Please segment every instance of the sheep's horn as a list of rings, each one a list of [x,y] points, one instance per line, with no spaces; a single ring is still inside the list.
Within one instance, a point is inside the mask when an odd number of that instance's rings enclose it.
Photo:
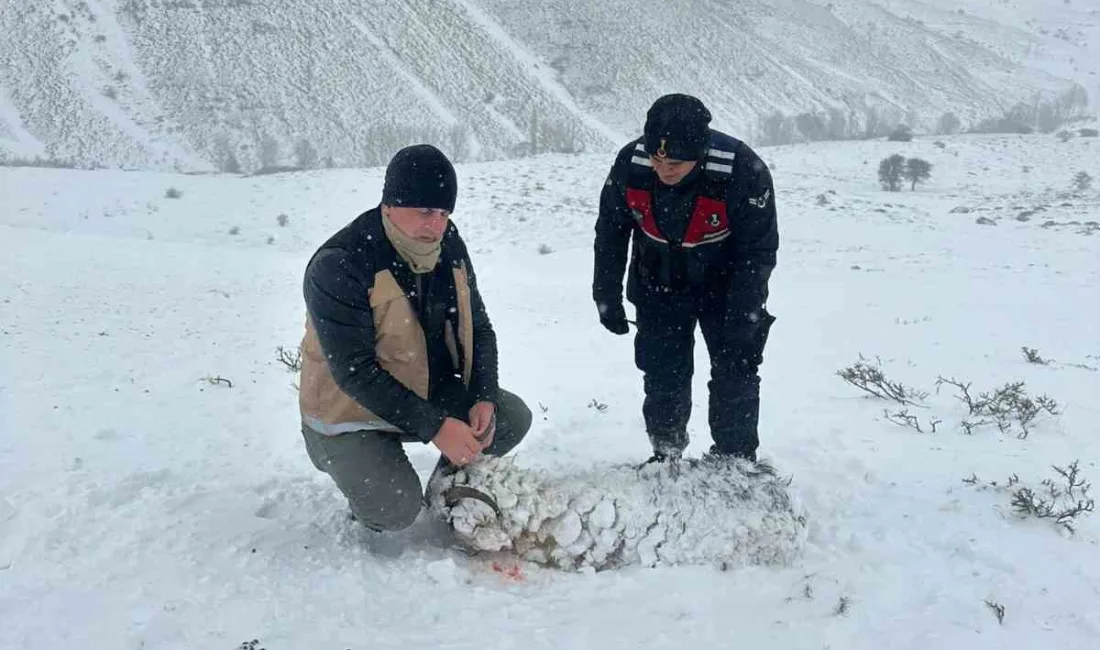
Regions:
[[[502,517],[502,511],[494,499],[485,493],[469,486],[463,485],[455,485],[443,491],[444,502],[447,507],[453,507],[461,498],[470,498],[487,504],[494,512],[498,519]]]

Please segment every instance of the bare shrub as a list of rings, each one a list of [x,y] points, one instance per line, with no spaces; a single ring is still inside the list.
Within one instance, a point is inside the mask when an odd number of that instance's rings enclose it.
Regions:
[[[1042,358],[1037,349],[1025,347],[1020,348],[1022,351],[1026,360],[1030,363],[1042,365],[1048,365],[1050,361]]]
[[[1034,419],[1043,412],[1056,416],[1060,411],[1056,401],[1045,395],[1034,397],[1027,394],[1024,381],[1012,382],[990,392],[982,393],[975,397],[970,394],[970,383],[963,383],[959,380],[940,377],[936,381],[937,389],[944,384],[955,386],[960,392],[956,397],[966,404],[971,417],[976,420],[965,419],[962,425],[969,435],[976,427],[988,424],[996,424],[1001,433],[1007,433],[1015,426],[1019,438],[1028,438]]]
[[[300,346],[295,348],[293,351],[287,349],[283,346],[279,346],[276,351],[277,353],[277,360],[285,366],[292,372],[297,372],[301,370],[302,363]]]
[[[1024,485],[1017,474],[1010,475],[1002,484],[997,481],[982,482],[975,473],[962,481],[981,490],[991,489],[1001,492],[1009,492],[1011,507],[1021,519],[1031,518],[1047,520],[1071,533],[1075,532],[1075,525],[1080,518],[1092,513],[1095,508],[1095,500],[1088,495],[1092,485],[1080,475],[1079,461],[1075,460],[1066,467],[1052,466],[1056,476],[1042,480],[1038,489]]]
[[[217,376],[207,376],[202,378],[202,380],[210,384],[216,386],[222,384],[224,384],[230,388],[234,387],[232,381],[219,375]]]
[[[1019,487],[1012,494],[1012,506],[1021,517],[1032,517],[1051,520],[1055,524],[1063,527],[1071,533],[1075,532],[1074,523],[1082,516],[1093,512],[1095,504],[1094,500],[1088,496],[1091,485],[1080,477],[1079,464],[1076,460],[1067,467],[1052,466],[1059,479],[1044,479],[1041,483],[1042,488],[1038,492],[1027,487]]]
[[[998,623],[1003,625],[1005,613],[1005,607],[997,602],[990,600],[986,600],[985,605],[992,611],[998,622]]]
[[[870,394],[880,398],[917,406],[929,395],[925,392],[919,391],[905,386],[898,382],[894,382],[887,379],[881,367],[881,362],[876,356],[876,366],[871,366],[861,355],[859,362],[847,368],[837,371],[837,375],[850,384]]]
[[[915,429],[917,432],[924,433],[925,429],[921,424],[921,420],[906,409],[891,413],[889,410],[884,409],[884,415],[887,420],[901,426]],[[926,425],[931,433],[936,433],[938,425],[943,422],[939,419],[932,417],[927,420]]]

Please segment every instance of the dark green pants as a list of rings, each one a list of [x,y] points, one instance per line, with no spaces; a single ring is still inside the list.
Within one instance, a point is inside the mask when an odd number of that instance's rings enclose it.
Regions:
[[[328,474],[347,498],[352,512],[361,523],[374,530],[402,530],[414,522],[423,505],[423,487],[402,446],[406,443],[424,444],[411,435],[376,431],[358,431],[332,436],[326,436],[303,425],[302,430],[308,455],[317,469]],[[501,457],[519,444],[529,430],[533,415],[520,397],[501,389],[496,411],[496,429],[492,443],[483,453]],[[468,422],[468,413],[448,410],[453,417]]]

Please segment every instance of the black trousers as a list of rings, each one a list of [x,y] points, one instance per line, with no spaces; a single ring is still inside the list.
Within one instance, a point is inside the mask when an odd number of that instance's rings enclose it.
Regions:
[[[352,512],[363,525],[375,530],[403,530],[414,522],[423,505],[423,489],[418,475],[405,453],[403,445],[407,443],[424,444],[412,435],[375,431],[356,431],[333,436],[326,436],[303,425],[302,430],[308,455],[316,468],[328,474],[348,500]],[[496,410],[496,428],[493,441],[482,453],[502,457],[522,441],[532,422],[532,414],[521,398],[501,389]],[[470,403],[460,399],[452,399],[443,407],[452,416],[467,423]],[[440,464],[446,463],[441,454]]]
[[[699,325],[710,357],[709,404],[708,420],[713,444],[710,452],[754,458],[759,444],[758,428],[760,395],[759,369],[770,328],[775,319],[764,307],[749,316],[727,317],[724,301],[678,299],[674,301],[652,300],[636,304],[637,330],[635,341],[635,363],[643,373],[644,394],[643,413],[648,435],[656,453],[679,454],[689,443],[686,426],[692,412],[691,385],[694,369],[695,326]]]

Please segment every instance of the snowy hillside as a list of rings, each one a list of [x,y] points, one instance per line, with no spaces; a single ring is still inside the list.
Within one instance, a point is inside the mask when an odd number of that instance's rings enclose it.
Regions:
[[[674,90],[698,94],[715,107],[716,124],[756,143],[880,133],[900,122],[933,133],[943,115],[953,113],[964,128],[1018,109],[1062,118],[1081,112],[1086,92],[1097,92],[1097,11],[1080,2],[1051,8],[1050,0],[1013,2],[927,0],[782,0],[651,2],[455,0],[289,2],[272,5],[244,0],[60,0],[52,3],[4,2],[0,10],[0,158],[7,160],[51,159],[77,164],[170,170],[245,170],[282,166],[326,167],[382,164],[395,147],[413,141],[437,141],[459,160],[501,159],[536,151],[611,151],[639,129],[646,109],[657,96]]]
[[[683,566],[573,574],[510,561],[472,559],[436,546],[429,521],[394,539],[366,538],[351,521],[332,483],[310,466],[299,431],[294,376],[276,358],[277,347],[295,348],[303,332],[301,273],[315,246],[379,197],[381,171],[330,170],[247,178],[142,172],[0,169],[0,581],[0,648],[192,649],[291,648],[762,648],[1095,650],[1100,633],[1100,514],[1071,519],[1075,534],[1047,519],[1018,516],[1012,493],[1064,483],[1053,469],[1076,461],[1085,481],[1100,481],[1100,339],[1097,334],[1100,267],[1100,193],[1070,186],[1078,171],[1100,177],[1100,140],[1038,136],[964,136],[903,144],[872,142],[777,147],[764,151],[776,177],[782,241],[769,307],[777,316],[763,369],[762,454],[776,464],[809,517],[804,554],[787,568]],[[589,297],[593,211],[610,156],[587,154],[461,165],[456,222],[468,240],[501,348],[501,384],[527,399],[537,417],[514,462],[546,472],[590,471],[647,457],[631,339],[602,330]],[[1027,434],[974,423],[951,385],[935,386],[939,377],[970,383],[973,397],[1021,380],[1028,395],[1056,399],[1058,415],[1038,414]],[[862,356],[893,380],[929,393],[920,407],[907,407],[923,431],[893,423],[903,406],[871,397],[836,376]],[[879,160],[897,152],[933,163],[933,179],[915,191],[884,192],[874,178]],[[705,450],[707,362],[699,341],[690,455]],[[436,459],[428,447],[412,446],[409,457],[425,477]],[[1034,348],[1045,363],[1026,362],[1022,347]]]

